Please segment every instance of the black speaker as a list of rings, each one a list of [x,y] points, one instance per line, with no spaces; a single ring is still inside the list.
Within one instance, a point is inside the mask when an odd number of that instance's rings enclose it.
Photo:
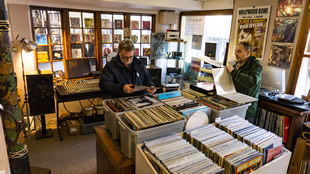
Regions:
[[[158,67],[154,66],[149,66],[151,67],[147,67],[148,70],[151,75],[152,79],[152,80],[154,83],[156,87],[160,87],[161,85],[161,75],[162,69]]]
[[[26,75],[27,82],[28,98],[30,110],[30,114],[33,115],[39,115],[51,113],[54,113],[55,111],[54,93],[53,88],[53,74],[49,71],[41,71],[40,73],[36,72],[29,74]]]

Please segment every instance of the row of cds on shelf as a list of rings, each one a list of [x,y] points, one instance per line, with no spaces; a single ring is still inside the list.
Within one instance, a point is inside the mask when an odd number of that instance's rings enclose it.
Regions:
[[[237,116],[232,117],[221,120],[216,123],[220,128],[239,140],[247,144],[258,151],[263,154],[263,164],[270,162],[275,157],[283,152],[283,149],[282,138],[273,133],[254,125],[246,120]]]
[[[185,119],[185,118],[176,111],[170,107],[168,106],[157,106],[159,107],[155,107],[146,109],[138,110],[130,112],[126,112],[124,115],[124,123],[130,127],[131,129],[135,131],[152,127],[159,125],[177,121]]]
[[[155,139],[156,140],[145,141],[145,146],[144,153],[153,164],[156,164],[159,173],[185,173],[189,174],[194,173],[215,174],[219,174],[223,173],[223,169],[214,163],[201,152],[180,136],[175,134]]]
[[[225,174],[229,174],[245,172],[251,171],[255,170],[261,166],[262,158],[262,154],[248,146],[247,144],[237,140],[229,134],[210,124],[205,126],[184,131],[183,137],[186,139],[198,149],[204,153],[213,161],[221,167],[225,168]]]

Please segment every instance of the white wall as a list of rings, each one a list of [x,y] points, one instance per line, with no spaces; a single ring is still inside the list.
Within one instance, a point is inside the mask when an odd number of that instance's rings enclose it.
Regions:
[[[233,1],[235,0],[208,0],[204,2],[203,1],[203,5],[202,9],[205,10],[212,10],[229,9],[233,9]]]
[[[273,66],[268,66],[268,60],[270,53],[272,42],[272,36],[274,24],[274,21],[276,17],[276,15],[278,0],[257,0],[253,1],[245,0],[235,0],[234,10],[233,15],[232,25],[230,38],[230,42],[228,54],[228,61],[234,59],[233,57],[235,44],[236,40],[236,27],[237,23],[236,19],[237,15],[237,9],[240,8],[258,6],[263,6],[270,5],[271,9],[269,21],[269,27],[267,31],[265,47],[265,51],[263,56],[263,60],[261,62],[263,69],[267,67],[271,69],[281,69]],[[294,55],[295,53],[296,45],[301,25],[301,23],[302,17],[303,11],[298,20],[298,23],[295,35],[294,46]],[[288,79],[291,68],[287,69],[285,69],[286,83],[287,84]],[[291,65],[292,63],[294,61],[291,61]]]

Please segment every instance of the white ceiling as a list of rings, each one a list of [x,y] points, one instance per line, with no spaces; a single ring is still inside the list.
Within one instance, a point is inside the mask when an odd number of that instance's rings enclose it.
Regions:
[[[7,3],[18,4],[22,4],[42,6],[57,7],[73,8],[77,8],[81,9],[87,7],[87,9],[107,10],[112,9],[122,9],[125,11],[136,9],[153,10],[155,11],[160,10],[175,10],[179,11],[194,10],[202,10],[204,0],[129,0],[72,0],[6,0]]]

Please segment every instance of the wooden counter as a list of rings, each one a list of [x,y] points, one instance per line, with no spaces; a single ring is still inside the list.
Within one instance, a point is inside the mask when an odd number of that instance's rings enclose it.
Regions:
[[[105,130],[105,126],[103,125],[104,126],[99,126],[95,127],[96,135],[96,145],[97,167],[97,174],[112,174],[110,173],[117,174],[134,174],[135,172],[135,164],[133,160],[128,158],[124,157],[120,151],[120,147],[117,143],[113,141],[109,133]]]

